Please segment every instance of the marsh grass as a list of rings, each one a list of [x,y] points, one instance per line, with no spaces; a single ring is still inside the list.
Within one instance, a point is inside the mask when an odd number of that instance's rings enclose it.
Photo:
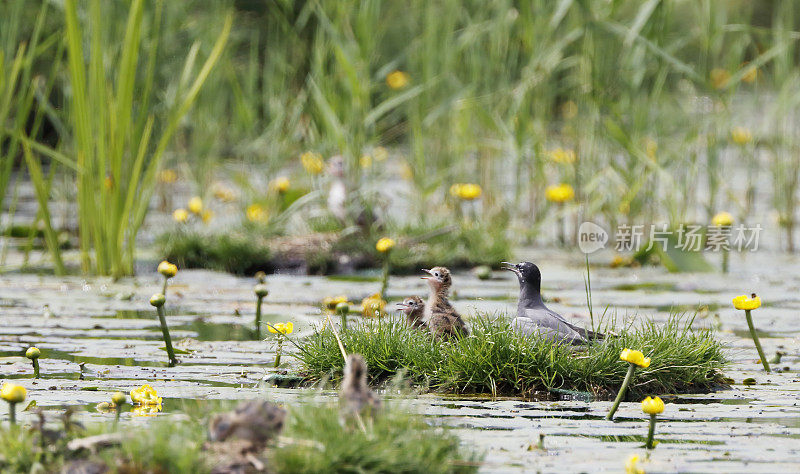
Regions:
[[[619,360],[619,353],[626,347],[639,349],[654,360],[649,368],[638,370],[629,391],[629,397],[649,394],[702,391],[721,385],[722,377],[721,370],[726,362],[721,345],[710,330],[691,330],[692,318],[673,315],[663,326],[647,321],[639,328],[629,327],[619,329],[618,336],[591,343],[584,351],[554,344],[542,339],[522,337],[512,332],[504,319],[481,315],[470,320],[473,332],[471,336],[452,343],[437,343],[425,333],[410,330],[403,321],[391,318],[359,322],[341,335],[347,353],[361,353],[367,361],[371,382],[380,383],[402,372],[414,383],[442,392],[461,393],[486,393],[495,395],[524,396],[551,389],[585,391],[605,398],[618,389],[626,373],[627,365]],[[343,362],[331,330],[323,330],[299,341],[296,356],[300,361],[302,373],[312,379],[340,378]]]
[[[375,420],[368,420],[366,432],[340,422],[338,404],[328,401],[305,400],[302,404],[287,406],[289,414],[280,440],[267,447],[264,453],[270,472],[393,472],[422,473],[476,472],[480,456],[460,446],[459,439],[445,428],[430,426],[420,417],[407,413],[400,404],[391,401]],[[41,450],[37,433],[22,426],[0,428],[0,472],[31,472],[37,469],[54,473],[70,462],[84,460],[99,462],[123,472],[209,472],[220,462],[211,451],[203,449],[207,434],[208,414],[233,408],[232,402],[175,400],[170,403],[182,403],[186,417],[158,417],[139,423],[122,422],[120,429],[125,441],[121,445],[100,449],[96,455],[85,452],[67,454],[65,447],[67,439],[114,432],[112,422],[88,426],[87,432],[73,432],[67,437]]]

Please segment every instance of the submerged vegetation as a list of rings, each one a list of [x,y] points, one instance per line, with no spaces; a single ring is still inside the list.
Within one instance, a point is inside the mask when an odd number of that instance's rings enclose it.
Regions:
[[[620,361],[620,354],[626,347],[636,347],[653,360],[649,367],[639,369],[628,390],[633,398],[646,394],[689,392],[706,390],[723,385],[721,370],[726,362],[721,343],[716,340],[710,330],[691,330],[692,319],[674,316],[663,326],[648,322],[639,328],[626,327],[604,341],[594,341],[582,351],[567,345],[556,345],[546,339],[525,337],[514,333],[505,321],[481,315],[471,319],[472,336],[443,344],[436,342],[425,332],[409,329],[405,321],[390,318],[362,322],[341,332],[342,343],[347,351],[362,354],[367,362],[371,381],[377,384],[400,374],[415,383],[434,390],[456,393],[482,393],[511,396],[531,396],[535,391],[566,390],[588,392],[601,397],[607,397],[620,386],[628,370],[628,364]],[[301,364],[301,373],[314,380],[341,375],[343,360],[333,332],[328,328],[299,341],[296,356]]]
[[[476,472],[481,457],[461,447],[457,438],[445,428],[433,427],[393,405],[387,407],[369,423],[365,431],[340,423],[339,407],[329,402],[314,402],[310,400],[299,409],[289,408],[281,437],[267,445],[266,449],[253,452],[253,459],[263,464],[269,472],[376,472],[441,473]],[[231,461],[242,446],[235,441],[218,443],[208,441],[208,413],[223,408],[231,403],[202,402],[194,406],[186,407],[189,417],[150,420],[146,425],[137,424],[118,429],[111,422],[91,425],[86,431],[74,426],[67,432],[54,426],[43,430],[11,426],[0,437],[0,469],[4,472],[56,472],[69,466],[77,472],[104,472],[108,469],[124,472],[180,472],[207,473],[215,469],[232,468]],[[76,449],[76,440],[87,440],[88,436],[98,436],[96,444],[85,444],[86,449]],[[58,438],[43,443],[42,435]]]

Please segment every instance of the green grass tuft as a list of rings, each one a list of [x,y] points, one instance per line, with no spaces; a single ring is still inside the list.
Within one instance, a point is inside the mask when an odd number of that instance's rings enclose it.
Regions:
[[[511,331],[507,321],[483,315],[471,320],[473,336],[451,343],[434,342],[426,333],[409,330],[403,321],[392,319],[361,322],[340,334],[347,353],[361,353],[367,361],[371,381],[379,383],[402,371],[413,382],[442,392],[465,393],[491,393],[496,395],[525,396],[537,391],[552,389],[585,391],[604,397],[616,391],[625,376],[628,365],[619,360],[619,353],[626,347],[640,350],[653,359],[650,368],[637,370],[628,394],[632,397],[648,394],[705,390],[721,385],[722,376],[720,371],[726,362],[721,345],[710,330],[691,331],[691,321],[674,315],[663,326],[648,322],[640,328],[623,329],[605,342],[595,342],[582,351],[566,346],[553,344],[544,339],[522,337]],[[297,354],[304,374],[313,379],[340,376],[343,362],[332,331],[326,330],[301,339]]]

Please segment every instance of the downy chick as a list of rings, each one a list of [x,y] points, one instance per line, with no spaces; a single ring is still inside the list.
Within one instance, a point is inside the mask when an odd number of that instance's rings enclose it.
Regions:
[[[425,305],[424,301],[420,298],[416,296],[406,298],[403,302],[397,304],[398,309],[406,316],[406,320],[410,327],[414,329],[427,329],[427,326],[423,319],[424,315]]]
[[[469,329],[460,315],[449,302],[448,297],[452,281],[449,270],[444,267],[435,267],[429,270],[422,269],[430,275],[422,278],[427,280],[430,288],[430,294],[424,310],[425,321],[431,333],[437,338],[447,339],[456,338],[469,335]]]
[[[347,358],[344,370],[344,376],[339,396],[342,408],[346,413],[351,415],[360,414],[364,412],[373,413],[380,408],[381,402],[378,396],[367,386],[367,365],[362,355],[358,354],[349,354]]]

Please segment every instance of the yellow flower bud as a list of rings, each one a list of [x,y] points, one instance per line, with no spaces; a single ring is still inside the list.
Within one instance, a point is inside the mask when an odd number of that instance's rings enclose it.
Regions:
[[[734,218],[730,213],[726,212],[720,212],[713,216],[712,221],[712,225],[720,227],[726,226],[731,226],[734,222]]]
[[[160,171],[158,175],[158,179],[161,183],[170,184],[176,182],[178,177],[176,171],[171,169],[165,169]]]
[[[394,90],[402,89],[408,86],[410,82],[410,76],[406,73],[402,71],[396,70],[386,75],[386,82],[389,87]]]
[[[112,395],[111,399],[113,404],[117,406],[119,406],[125,403],[126,403],[127,399],[126,395],[122,392],[117,391]]]
[[[733,304],[736,310],[753,310],[758,308],[761,306],[761,302],[760,298],[754,292],[750,298],[745,295],[738,296],[733,299]]]
[[[545,195],[546,199],[552,202],[559,203],[563,203],[570,200],[574,199],[574,190],[571,185],[563,183],[564,184],[554,185],[548,186],[545,191]]]
[[[380,238],[376,244],[376,248],[379,252],[383,253],[387,252],[392,249],[395,245],[395,241],[393,239],[386,237],[382,237],[384,238]]]
[[[33,360],[33,359],[37,359],[39,358],[41,354],[39,349],[33,346],[29,348],[28,348],[26,352],[26,357]]]
[[[172,215],[174,220],[179,223],[184,223],[188,221],[189,215],[188,211],[182,208],[181,208],[174,210]]]
[[[751,133],[749,129],[743,127],[737,126],[739,127],[734,127],[731,133],[732,140],[738,145],[742,146],[746,145],[751,142],[753,138]]]
[[[254,203],[247,207],[246,212],[246,216],[249,221],[255,223],[264,223],[268,221],[268,215],[265,209],[260,204]]]
[[[648,368],[652,360],[649,358],[645,358],[642,352],[637,350],[633,350],[626,348],[620,353],[620,359],[643,368]]]
[[[664,403],[657,395],[654,399],[649,396],[642,401],[642,409],[644,413],[652,415],[659,414],[663,412],[665,407]]]
[[[313,174],[319,174],[323,172],[324,168],[324,163],[320,154],[313,152],[308,152],[302,153],[301,158],[301,162],[303,167],[308,173]]]
[[[564,164],[570,164],[576,162],[576,155],[574,151],[570,149],[564,149],[560,147],[552,150],[548,153],[549,158],[554,162]]]
[[[0,389],[0,397],[7,402],[12,404],[21,402],[25,400],[27,395],[27,390],[22,386],[9,382],[5,382]]]
[[[273,333],[286,334],[291,334],[293,331],[293,322],[287,322],[285,323],[277,323],[273,325],[269,325],[268,328],[269,332]]]
[[[288,178],[284,176],[276,178],[270,182],[270,188],[279,193],[285,193],[290,187],[290,182]]]
[[[160,307],[164,305],[166,301],[165,295],[161,293],[157,293],[150,297],[150,304],[155,307]]]
[[[257,297],[262,298],[266,297],[268,294],[268,290],[265,284],[260,283],[254,286],[254,293],[255,293]]]
[[[158,273],[162,275],[167,278],[171,278],[175,276],[177,272],[177,266],[165,260],[160,262],[157,268]]]
[[[191,213],[200,215],[203,209],[203,203],[201,198],[197,196],[190,198],[188,204],[188,208]]]

